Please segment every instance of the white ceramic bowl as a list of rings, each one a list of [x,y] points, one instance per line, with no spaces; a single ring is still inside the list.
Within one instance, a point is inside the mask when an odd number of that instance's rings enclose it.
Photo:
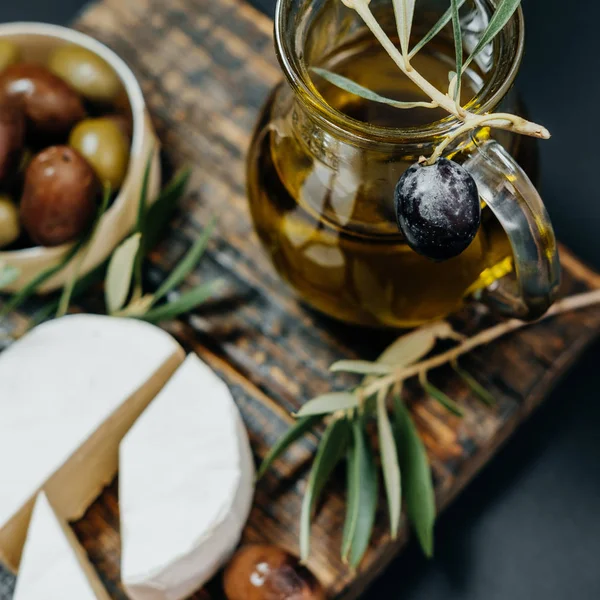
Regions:
[[[23,61],[45,64],[50,51],[62,45],[77,45],[94,52],[109,64],[121,80],[129,100],[133,118],[133,132],[129,166],[124,182],[114,201],[103,217],[91,246],[81,267],[80,274],[86,273],[105,260],[122,239],[131,231],[136,221],[139,198],[145,166],[150,153],[154,152],[149,182],[148,203],[154,202],[160,187],[160,167],[158,155],[159,143],[150,120],[140,87],[132,72],[122,59],[106,46],[91,37],[71,29],[47,24],[22,22],[18,23],[0,24],[0,38],[10,40],[19,45]],[[47,248],[39,246],[9,251],[0,251],[0,264],[11,265],[20,270],[20,277],[3,291],[17,291],[39,273],[57,264],[69,249],[71,244]],[[38,293],[45,293],[61,287],[72,273],[73,265],[78,261],[71,261],[70,265],[48,280],[38,289]]]

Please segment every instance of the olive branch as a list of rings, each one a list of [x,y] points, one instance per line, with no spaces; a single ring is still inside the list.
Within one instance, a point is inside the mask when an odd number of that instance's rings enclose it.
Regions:
[[[411,522],[424,553],[430,557],[433,552],[433,529],[436,516],[435,496],[427,453],[408,409],[402,399],[402,384],[408,379],[416,377],[424,392],[457,417],[464,415],[461,406],[428,380],[428,372],[449,364],[479,400],[489,406],[496,403],[491,393],[458,364],[459,357],[514,331],[533,324],[512,318],[468,337],[460,334],[445,320],[429,323],[398,338],[375,361],[344,360],[333,363],[329,369],[333,372],[347,372],[364,376],[360,384],[350,390],[327,393],[311,399],[294,415],[297,420],[269,451],[259,469],[257,477],[261,478],[278,457],[293,443],[325,421],[326,427],[317,448],[303,500],[300,522],[300,550],[303,561],[309,557],[311,521],[316,505],[336,466],[345,458],[347,469],[347,505],[341,552],[342,560],[353,567],[358,566],[369,545],[379,498],[377,461],[368,433],[370,423],[376,421],[381,467],[388,505],[390,536],[395,540],[400,530],[401,503],[404,498],[408,518]],[[566,312],[600,304],[600,288],[589,292],[573,295],[559,300],[536,323]],[[432,354],[440,340],[449,340],[456,344],[448,350]],[[388,399],[393,398],[391,416],[388,412]]]
[[[493,113],[482,115],[471,112],[460,106],[461,77],[475,57],[490,44],[508,22],[520,5],[520,0],[500,0],[497,7],[480,39],[467,59],[463,61],[463,47],[459,16],[459,11],[465,0],[451,0],[451,6],[432,28],[411,51],[409,47],[415,0],[392,0],[400,45],[399,50],[377,21],[369,7],[370,0],[342,0],[343,4],[357,13],[401,71],[430,98],[432,102],[400,102],[382,96],[341,75],[316,67],[311,70],[334,85],[348,92],[372,101],[384,103],[398,108],[411,109],[416,107],[441,108],[456,117],[462,124],[447,135],[425,162],[429,165],[434,164],[449,146],[466,133],[480,127],[496,128],[547,140],[551,135],[545,127],[509,113]],[[450,80],[447,92],[440,91],[411,65],[411,60],[422,48],[445,28],[452,21],[456,64],[455,71],[450,73]]]

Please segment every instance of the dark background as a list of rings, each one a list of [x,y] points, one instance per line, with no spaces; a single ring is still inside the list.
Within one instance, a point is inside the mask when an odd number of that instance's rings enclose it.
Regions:
[[[596,344],[538,411],[440,519],[436,531],[436,557],[426,562],[413,543],[365,596],[370,599],[437,600],[600,600],[600,344]],[[600,127],[596,114],[600,106],[600,59],[597,53],[597,23],[600,19],[600,4],[589,0],[565,3],[561,0],[523,0],[527,26],[526,53],[518,85],[534,119],[548,126],[554,137],[541,145],[543,176],[543,195],[559,238],[583,260],[600,271]],[[85,4],[82,0],[0,0],[0,21],[33,20],[67,24]],[[251,0],[271,15],[275,0]]]

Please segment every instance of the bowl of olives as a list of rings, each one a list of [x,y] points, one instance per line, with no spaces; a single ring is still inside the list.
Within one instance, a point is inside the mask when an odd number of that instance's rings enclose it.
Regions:
[[[0,266],[13,266],[19,276],[2,291],[18,291],[41,273],[61,263],[72,247],[89,229],[98,212],[105,189],[112,193],[109,206],[96,226],[96,232],[80,261],[72,260],[37,289],[41,293],[52,291],[68,281],[75,263],[81,276],[105,260],[136,223],[140,195],[147,163],[151,156],[147,196],[149,204],[156,198],[160,185],[158,142],[137,80],[125,62],[106,46],[85,34],[59,26],[35,23],[0,24]]]

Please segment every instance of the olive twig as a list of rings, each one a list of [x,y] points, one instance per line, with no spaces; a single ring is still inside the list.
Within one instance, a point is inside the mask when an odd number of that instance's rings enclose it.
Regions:
[[[429,165],[434,164],[443,154],[446,149],[458,138],[464,134],[478,127],[486,126],[500,128],[521,133],[525,133],[530,136],[545,139],[550,137],[548,130],[544,127],[526,120],[521,117],[507,113],[494,113],[483,115],[474,115],[469,112],[464,124],[447,136],[441,143],[437,145],[434,152],[426,162]]]
[[[436,355],[431,358],[416,363],[408,367],[402,367],[385,376],[379,378],[358,390],[359,397],[367,398],[395,384],[415,376],[422,376],[422,374],[451,362],[460,356],[471,351],[475,348],[486,344],[511,332],[563,313],[595,305],[600,304],[600,288],[592,291],[566,297],[558,301],[537,321],[529,322],[512,319],[500,323],[464,340],[463,342],[447,351]]]
[[[432,84],[411,65],[408,57],[403,56],[376,20],[368,5],[368,0],[341,0],[345,5],[357,12],[391,58],[403,73],[440,107],[464,122],[464,125],[451,135],[451,140],[445,144],[444,149],[457,136],[485,124],[492,127],[543,139],[548,139],[550,135],[547,129],[520,117],[503,113],[483,115],[474,114],[461,107],[449,94],[444,94]],[[458,85],[457,80],[454,85]]]

